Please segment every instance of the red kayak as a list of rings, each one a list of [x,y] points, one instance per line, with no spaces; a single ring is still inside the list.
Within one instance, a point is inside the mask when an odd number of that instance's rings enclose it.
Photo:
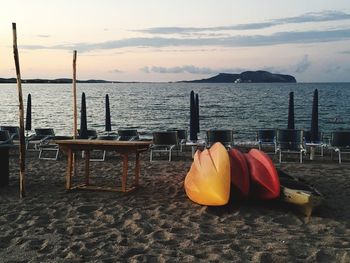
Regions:
[[[231,173],[231,184],[233,184],[240,192],[243,196],[248,196],[250,188],[250,181],[249,174],[248,165],[243,153],[236,149],[231,149],[229,152],[230,159]]]
[[[269,156],[265,153],[257,149],[253,149],[249,151],[249,153],[244,155],[248,164],[249,171],[252,184],[252,188],[251,193],[252,194],[259,199],[274,199],[279,197],[280,193],[280,184],[278,174],[276,169],[272,161]]]

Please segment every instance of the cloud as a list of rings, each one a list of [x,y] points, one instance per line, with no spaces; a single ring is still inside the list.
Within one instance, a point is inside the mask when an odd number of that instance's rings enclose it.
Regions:
[[[36,37],[43,38],[48,38],[52,36],[49,35],[41,34],[37,34],[39,35],[36,35]]]
[[[326,11],[316,12],[312,12],[303,14],[303,15],[281,19],[277,19],[273,20],[273,21],[284,23],[296,23],[317,22],[336,21],[345,20],[349,20],[350,18],[350,14],[341,11],[331,10],[324,10]]]
[[[325,69],[325,72],[328,74],[334,74],[339,73],[342,69],[343,68],[339,65],[332,64],[328,65],[327,65]]]
[[[216,32],[221,31],[240,30],[244,30],[261,29],[270,27],[275,25],[274,23],[270,22],[265,22],[261,23],[258,23],[240,24],[232,26],[228,26],[208,27],[156,27],[144,29],[136,30],[133,31],[152,34],[183,34],[198,33],[208,31]]]
[[[170,68],[165,67],[155,66],[149,67],[145,67],[141,69],[143,72],[148,73],[152,73],[150,72],[157,73],[178,74],[182,73],[201,74],[209,74],[213,73],[213,70],[209,68],[203,67],[200,68],[192,65],[183,65],[185,66],[169,67]]]
[[[179,48],[181,49],[155,49],[151,51],[156,52],[175,52],[173,53],[177,52],[181,53],[188,52],[192,53],[195,52],[214,52],[219,51],[222,49],[212,48],[207,48],[189,49],[183,49]]]
[[[309,59],[307,54],[305,55],[304,55],[302,59],[297,63],[295,69],[295,73],[302,73],[304,72],[310,67],[311,63]]]
[[[141,71],[145,73],[151,73],[150,68],[148,66],[144,66],[146,67],[140,68],[140,72]]]
[[[324,22],[331,21],[350,20],[350,14],[341,11],[327,10],[326,11],[306,13],[298,16],[284,18],[274,19],[268,21],[255,23],[251,23],[241,24],[229,26],[207,27],[157,27],[135,30],[134,31],[145,33],[154,34],[182,34],[195,33],[209,31],[217,32],[219,31],[242,30],[254,30],[263,29],[275,26],[287,24],[291,24],[313,22]]]
[[[238,68],[225,68],[215,69],[204,67],[197,67],[193,65],[182,65],[184,66],[169,67],[153,66],[151,67],[147,66],[140,69],[142,72],[146,73],[150,73],[171,74],[180,74],[185,73],[196,74],[205,75],[212,74],[216,74],[224,72],[229,73],[239,73],[245,70]]]
[[[110,70],[109,73],[122,73],[124,72],[118,69],[112,69],[114,70]]]
[[[33,45],[22,45],[21,48],[33,50],[38,49],[78,50],[80,52],[85,52],[95,50],[104,50],[131,47],[148,47],[156,48],[180,46],[195,47],[205,46],[238,47],[244,47],[263,46],[285,44],[294,44],[299,43],[303,44],[308,43],[316,43],[336,41],[350,39],[350,29],[340,29],[338,30],[330,30],[318,31],[314,30],[298,32],[300,31],[281,32],[268,35],[243,35],[227,37],[207,38],[164,38],[160,37],[146,38],[129,38],[98,43],[87,43],[63,44],[51,46]]]

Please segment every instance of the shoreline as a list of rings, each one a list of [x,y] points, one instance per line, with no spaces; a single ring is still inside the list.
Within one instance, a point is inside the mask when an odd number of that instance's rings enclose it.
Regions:
[[[350,224],[348,220],[350,216],[350,186],[349,182],[350,166],[349,159],[340,165],[335,161],[320,157],[315,161],[306,160],[304,164],[294,163],[284,163],[276,166],[293,175],[301,177],[316,187],[325,197],[324,203],[314,212],[309,222],[305,223],[303,217],[298,214],[296,208],[273,202],[268,203],[232,200],[229,205],[215,208],[197,205],[189,200],[184,192],[183,181],[191,165],[190,151],[183,155],[175,156],[172,162],[163,161],[149,162],[149,153],[143,154],[139,190],[128,194],[90,191],[65,191],[65,179],[66,157],[61,155],[58,161],[39,160],[36,153],[30,152],[26,164],[26,182],[27,196],[21,201],[18,196],[18,160],[15,152],[10,155],[10,186],[0,188],[0,257],[3,262],[23,261],[30,262],[72,262],[161,261],[176,261],[187,262],[210,261],[293,262],[317,262],[325,260],[329,262],[348,262],[350,258]],[[91,169],[96,176],[95,180],[110,184],[120,177],[121,161],[115,153],[108,153],[106,162],[92,162]],[[78,172],[82,169],[83,163],[78,161]]]

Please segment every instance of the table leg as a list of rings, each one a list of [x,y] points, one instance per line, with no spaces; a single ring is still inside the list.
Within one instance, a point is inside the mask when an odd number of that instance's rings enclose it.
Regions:
[[[137,151],[136,155],[135,166],[135,186],[136,188],[139,184],[140,167],[140,156],[138,155],[140,155]]]
[[[85,184],[88,185],[89,185],[89,174],[90,166],[89,168],[90,156],[90,151],[85,151],[85,155],[84,153],[85,157]]]
[[[310,160],[313,160],[315,155],[315,147],[314,146],[310,146]]]
[[[123,154],[123,167],[122,184],[122,192],[126,192],[127,177],[128,173],[128,154]]]
[[[70,149],[67,150],[68,161],[66,175],[66,188],[67,190],[71,189],[71,179],[73,167],[73,151]]]

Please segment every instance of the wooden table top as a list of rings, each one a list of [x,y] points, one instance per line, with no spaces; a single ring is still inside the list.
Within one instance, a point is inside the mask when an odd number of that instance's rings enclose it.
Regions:
[[[110,146],[122,146],[120,147],[126,146],[124,147],[133,146],[148,146],[153,143],[151,142],[153,141],[127,141],[107,140],[100,140],[96,139],[92,140],[86,139],[75,139],[70,140],[58,140],[54,141],[56,144],[61,145],[84,145],[99,146],[103,145]]]

